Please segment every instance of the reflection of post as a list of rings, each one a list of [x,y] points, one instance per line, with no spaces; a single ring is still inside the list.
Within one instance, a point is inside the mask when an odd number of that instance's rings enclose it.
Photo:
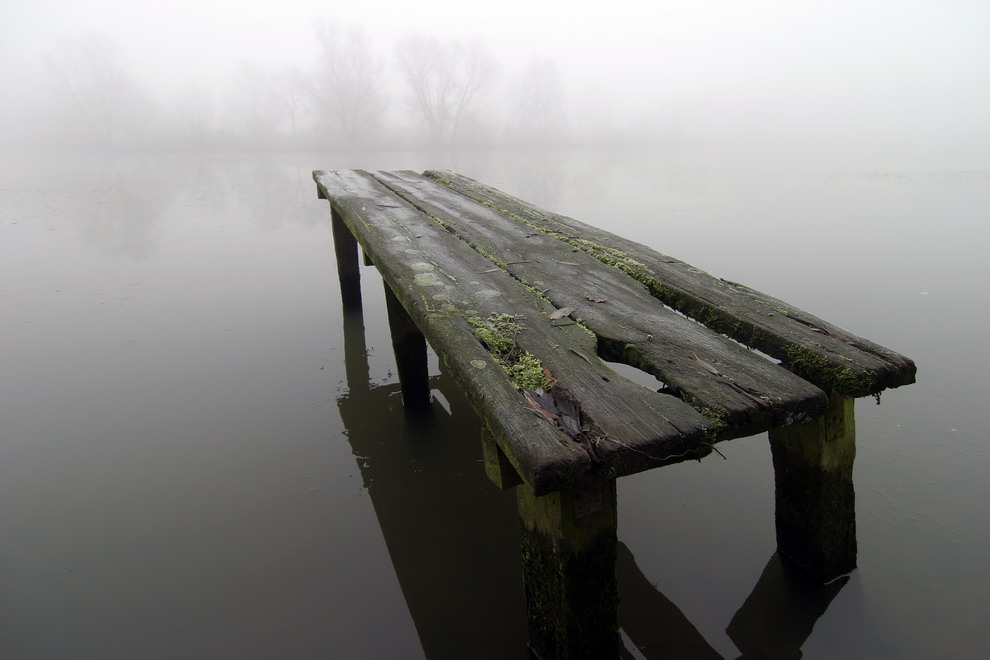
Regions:
[[[403,403],[408,410],[423,410],[430,407],[430,395],[427,350],[425,338],[387,284],[384,288],[390,330],[402,395]]]
[[[398,583],[417,631],[425,658],[465,658],[487,660],[518,657],[527,640],[518,538],[512,533],[518,525],[514,502],[477,475],[478,445],[464,441],[478,434],[480,423],[451,377],[442,374],[431,379],[432,389],[444,392],[452,413],[434,402],[434,414],[409,417],[397,403],[398,384],[358,388],[355,382],[337,397],[337,406],[366,491],[374,508]]]
[[[608,659],[618,657],[617,609],[618,601],[615,573],[617,508],[615,479],[591,486],[556,492],[537,497],[527,485],[521,485],[516,488],[522,535],[523,574],[528,614],[531,648],[539,658],[577,659],[582,658]]]
[[[801,658],[801,648],[811,633],[816,623],[848,580],[847,576],[824,585],[809,576],[800,568],[780,559],[776,552],[770,559],[753,591],[733,617],[726,631],[745,659]]]
[[[368,354],[363,317],[360,310],[352,311],[344,311],[343,318],[343,334],[345,358],[344,362],[347,388],[353,392],[358,391],[366,391],[370,388]]]
[[[642,657],[649,659],[722,660],[721,656],[681,611],[678,607],[659,591],[640,570],[632,553],[626,545],[620,542],[618,546],[616,570],[620,593],[619,622],[622,629]]]
[[[331,219],[333,236],[341,290],[342,302],[344,309],[360,309],[362,305],[361,298],[358,245],[356,240],[335,209],[331,208]]]
[[[856,565],[855,497],[852,477],[855,449],[854,399],[831,394],[826,414],[815,420],[790,427],[771,430],[769,434],[773,458],[776,486],[776,523],[777,541],[779,552],[824,582],[855,569]]]

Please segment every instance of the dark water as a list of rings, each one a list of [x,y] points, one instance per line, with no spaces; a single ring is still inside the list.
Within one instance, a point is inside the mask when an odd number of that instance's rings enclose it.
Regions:
[[[513,496],[491,486],[482,473],[478,422],[433,360],[435,415],[431,421],[408,421],[401,411],[380,283],[373,269],[364,268],[365,317],[341,315],[326,203],[315,199],[311,168],[453,168],[563,213],[632,237],[711,272],[764,290],[916,359],[920,383],[857,403],[858,453],[856,467],[859,569],[829,590],[808,588],[784,572],[774,556],[772,469],[765,435],[724,443],[719,456],[619,480],[621,622],[628,657],[739,658],[754,638],[779,657],[832,658],[983,658],[990,640],[984,619],[990,608],[990,449],[987,444],[985,329],[990,161],[958,158],[775,156],[612,151],[552,154],[346,154],[4,158],[0,168],[0,658],[525,658],[525,629]]]

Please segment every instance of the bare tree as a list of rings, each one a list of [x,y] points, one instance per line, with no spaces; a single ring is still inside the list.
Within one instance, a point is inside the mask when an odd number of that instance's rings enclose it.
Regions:
[[[190,141],[202,145],[203,141],[213,135],[216,129],[217,110],[215,101],[209,90],[201,86],[190,86],[179,98],[174,107],[174,121],[184,136]]]
[[[229,122],[241,135],[249,140],[264,142],[274,137],[278,120],[278,98],[273,80],[267,71],[255,63],[242,62],[233,73],[228,101]]]
[[[478,96],[493,83],[498,73],[498,64],[480,41],[463,42],[455,40],[443,43],[435,37],[412,35],[402,39],[397,48],[398,68],[412,91],[411,106],[420,114],[427,125],[433,144],[451,144],[457,136],[457,130],[467,111]]]
[[[530,140],[549,141],[560,137],[563,127],[565,117],[562,80],[556,61],[551,58],[539,59],[534,58],[529,64],[523,77],[519,102],[518,121],[522,136]]]
[[[127,115],[144,102],[136,85],[121,65],[121,58],[116,42],[101,33],[92,32],[80,36],[63,39],[47,56],[47,63],[58,81],[73,115],[90,137],[102,145],[109,146],[120,138],[124,122],[134,118]]]
[[[300,70],[294,66],[285,67],[278,75],[276,81],[277,100],[285,117],[289,122],[292,137],[296,137],[299,119],[306,105],[309,94],[308,83]]]
[[[361,29],[353,27],[345,31],[337,24],[323,23],[318,26],[317,37],[320,47],[320,54],[310,89],[320,114],[333,125],[341,140],[350,144],[358,144],[367,141],[378,127],[386,106],[381,89],[384,67],[382,60],[372,52],[370,40]]]

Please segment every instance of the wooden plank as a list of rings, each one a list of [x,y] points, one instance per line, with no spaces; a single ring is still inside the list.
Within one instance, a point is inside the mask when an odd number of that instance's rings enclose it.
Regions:
[[[671,307],[740,342],[781,360],[784,366],[825,390],[849,397],[860,397],[915,382],[916,366],[909,358],[862,338],[782,301],[729,280],[717,278],[680,260],[667,256],[634,242],[562,215],[549,212],[472,179],[450,172],[427,171],[425,175],[510,217],[532,230],[555,237],[612,265],[646,285],[650,293]]]
[[[746,348],[662,305],[641,285],[591,255],[512,219],[440,184],[410,172],[378,172],[374,176],[528,286],[538,290],[558,308],[568,312],[597,335],[597,353],[608,360],[625,362],[656,375],[673,392],[715,421],[723,438],[747,436],[770,428],[804,421],[823,413],[828,399],[823,391]]]
[[[559,326],[548,317],[555,309],[438,223],[406,202],[366,173],[354,171],[334,172],[316,171],[314,177],[320,190],[377,266],[384,279],[463,390],[515,470],[537,495],[706,455],[711,451],[712,423],[674,396],[658,393],[631,382],[612,371],[596,356],[593,338],[577,325]],[[516,343],[551,368],[559,392],[568,392],[579,409],[580,428],[576,439],[539,413],[515,387],[476,335],[468,319],[483,319],[509,312],[517,318]]]

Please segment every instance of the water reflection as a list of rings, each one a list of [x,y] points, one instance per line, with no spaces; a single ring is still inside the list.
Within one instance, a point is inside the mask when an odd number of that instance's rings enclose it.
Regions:
[[[203,243],[202,238],[252,225],[270,233],[287,225],[314,226],[325,218],[313,208],[309,194],[311,185],[310,171],[288,156],[246,159],[233,155],[228,157],[182,156],[170,157],[109,154],[100,157],[66,158],[58,177],[43,174],[52,168],[46,160],[24,163],[46,185],[5,189],[4,212],[16,221],[45,223],[44,230],[77,232],[98,254],[144,261],[179,242],[179,249],[194,249]]]
[[[398,384],[375,386],[371,384],[361,314],[348,313],[343,317],[348,391],[337,399],[340,414],[388,548],[394,569],[427,658],[525,658],[526,630],[515,506],[511,494],[499,491],[483,478],[479,423],[448,378],[442,375],[431,379],[431,388],[441,391],[450,404],[449,413],[436,399],[427,414],[404,415]]]
[[[847,575],[823,585],[808,577],[804,572],[774,553],[768,562],[755,588],[732,619],[727,629],[728,635],[746,660],[762,660],[800,658],[802,654],[800,649],[811,633],[815,623],[824,613],[834,598],[848,581]]]
[[[481,424],[446,374],[430,377],[430,388],[436,395],[429,409],[409,415],[403,408],[398,384],[376,385],[370,381],[364,322],[360,311],[343,314],[347,389],[336,402],[385,540],[395,572],[427,658],[528,658],[526,619],[515,498],[494,488],[483,476],[480,446]],[[797,658],[815,623],[848,580],[847,576],[822,586],[773,553],[755,587],[727,626],[729,636],[744,659]],[[618,658],[716,659],[722,657],[676,605],[645,577],[628,546],[617,543],[616,576],[620,590],[619,623],[624,639]]]
[[[114,256],[126,256],[140,261],[157,252],[165,213],[177,193],[170,185],[156,186],[148,181],[149,171],[153,169],[138,161],[107,156],[89,161],[85,167],[75,167],[71,177],[65,177],[65,185],[60,185],[58,197],[64,208],[54,217],[60,217],[79,228],[86,240],[104,254]]]
[[[137,206],[113,201],[104,176],[113,171],[98,157],[0,158],[0,256],[3,351],[2,439],[4,625],[0,627],[0,657],[49,657],[218,657],[256,657],[404,657],[388,639],[409,639],[394,610],[392,570],[362,490],[349,488],[359,471],[338,464],[338,411],[319,407],[345,375],[337,363],[340,317],[327,292],[336,286],[325,204],[313,200],[312,168],[451,168],[526,198],[528,152],[447,155],[327,152],[298,154],[118,155],[118,185],[132,185]],[[924,381],[857,409],[860,437],[856,467],[861,573],[831,605],[802,649],[807,658],[978,657],[990,641],[986,563],[990,517],[982,352],[984,283],[990,278],[986,257],[990,171],[986,158],[920,160],[901,155],[822,161],[820,153],[785,161],[693,150],[558,153],[562,196],[552,209],[617,232],[722,275],[767,291],[915,357],[926,368]],[[772,534],[772,473],[765,441],[731,442],[732,457],[628,479],[620,529],[639,566],[724,656],[739,657],[723,631],[768,561]],[[84,230],[96,204],[109,203],[142,227],[129,237]],[[266,232],[251,214],[260,184],[282,192],[280,231]],[[805,248],[822,243],[822,227],[860,240],[843,242],[842,269],[835,270],[835,250]],[[327,485],[300,501],[287,493],[318,465]],[[469,454],[464,485],[448,497],[469,497],[488,486]],[[516,524],[501,522],[503,562],[517,562]],[[385,353],[375,330],[386,325],[384,311],[366,317],[371,350]],[[402,415],[379,409],[364,415],[390,414],[381,431],[398,443]],[[646,627],[663,643],[668,619],[644,615]],[[631,632],[630,595],[623,577],[621,626]],[[647,647],[631,657],[657,655],[644,632],[625,636]],[[64,574],[82,557],[98,557],[88,573]],[[517,634],[499,646],[507,658],[519,657]],[[383,381],[382,356],[371,355],[371,377]],[[503,568],[504,583],[516,590],[519,574]],[[307,364],[328,365],[311,384]],[[472,453],[478,440],[471,430],[460,437]],[[389,574],[370,585],[363,577],[373,571]],[[146,257],[127,256],[136,240]],[[465,534],[486,523],[471,519]]]
[[[625,544],[620,542],[617,549],[616,572],[620,590],[619,622],[622,630],[632,643],[639,657],[652,658],[673,658],[697,660],[718,659],[722,658],[674,603],[664,596],[646,577],[637,565],[633,554]],[[622,658],[635,658],[631,650],[625,650]]]
[[[518,171],[512,174],[518,183],[518,196],[540,207],[547,208],[558,208],[563,194],[563,175],[559,158],[551,158],[544,152],[532,152],[516,166]]]

